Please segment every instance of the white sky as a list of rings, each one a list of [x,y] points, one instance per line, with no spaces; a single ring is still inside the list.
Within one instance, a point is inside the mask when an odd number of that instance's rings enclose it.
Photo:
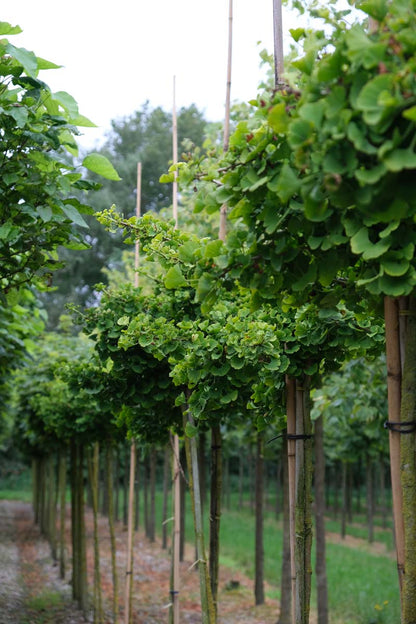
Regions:
[[[53,91],[65,90],[76,99],[81,113],[100,126],[98,130],[85,130],[85,137],[79,142],[90,147],[103,136],[103,132],[110,127],[110,120],[132,114],[148,99],[152,107],[161,106],[166,110],[172,109],[173,76],[176,76],[176,103],[178,107],[196,104],[210,120],[221,120],[224,115],[228,37],[228,0],[112,0],[72,0],[68,3],[57,0],[14,0],[3,4],[0,19],[22,27],[23,34],[8,37],[13,44],[34,51],[37,55],[64,66],[58,70],[50,70],[41,76]],[[245,101],[255,97],[261,77],[259,51],[264,48],[273,51],[272,0],[234,0],[233,41],[232,100]],[[293,16],[283,10],[283,32],[296,26]]]

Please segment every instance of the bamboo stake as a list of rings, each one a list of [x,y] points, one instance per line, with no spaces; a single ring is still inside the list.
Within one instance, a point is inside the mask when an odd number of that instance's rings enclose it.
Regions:
[[[172,122],[172,137],[173,159],[173,164],[176,165],[178,161],[178,146],[177,123],[176,100],[176,78],[174,75],[173,82],[173,99]],[[178,226],[178,187],[177,180],[178,174],[176,170],[174,171],[173,194],[173,217],[175,221],[175,228],[179,227]]]
[[[387,382],[389,421],[400,422],[401,402],[401,385],[402,377],[400,343],[400,331],[398,301],[390,297],[385,297],[384,303],[386,345]],[[405,558],[404,531],[403,506],[403,496],[401,483],[400,432],[389,430],[390,466],[391,475],[396,551],[400,590],[402,590]]]
[[[295,380],[291,378],[286,378],[287,400],[287,433],[288,437],[287,442],[288,468],[289,492],[289,504],[290,548],[291,570],[291,596],[292,618],[292,624],[296,623],[296,605],[295,601],[296,593],[296,577],[295,554],[295,541],[296,537],[295,530],[295,523],[296,475],[296,441],[290,437],[296,434],[296,389]]]
[[[228,49],[227,72],[226,94],[225,105],[224,134],[223,132],[223,147],[224,151],[228,151],[229,146],[230,124],[231,87],[232,55],[233,14],[233,1],[229,0],[228,34]],[[221,207],[220,211],[219,240],[225,240],[226,235],[227,205],[223,204]]]
[[[136,460],[136,441],[132,440],[130,451],[129,497],[128,510],[128,527],[127,550],[126,584],[125,589],[125,624],[130,624],[132,620],[132,592],[133,570],[133,545],[134,523],[134,506],[135,484]],[[136,217],[141,217],[141,163],[138,162],[137,171]],[[134,284],[137,289],[139,285],[139,276],[138,271],[140,258],[139,257],[140,252],[139,241],[135,242],[135,267]]]
[[[283,39],[282,16],[282,5],[281,0],[273,0],[273,14],[274,36],[274,64],[275,86],[276,88],[282,80],[282,76],[284,69]]]
[[[179,443],[179,437],[175,434],[173,439],[174,449],[175,474],[174,479],[174,539],[172,579],[171,598],[173,624],[178,624],[180,615],[179,608],[180,574],[179,568],[180,556],[180,538],[181,516],[180,498],[181,494],[180,476]],[[178,143],[177,122],[176,99],[176,78],[174,75],[173,82],[173,97],[172,120],[172,144],[173,164],[176,165],[178,161]],[[175,223],[175,230],[178,226],[178,195],[177,170],[174,174],[172,205],[173,209],[173,216]]]

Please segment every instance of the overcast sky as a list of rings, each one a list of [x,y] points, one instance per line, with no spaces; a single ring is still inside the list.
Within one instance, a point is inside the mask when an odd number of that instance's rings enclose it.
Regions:
[[[72,0],[68,3],[57,0],[14,0],[3,4],[0,20],[19,25],[24,31],[21,35],[9,37],[12,43],[34,51],[37,55],[61,65],[63,69],[46,71],[42,77],[54,91],[63,90],[74,96],[82,113],[101,127],[97,130],[87,131],[83,143],[91,147],[109,127],[111,119],[128,115],[139,109],[147,99],[153,107],[161,105],[166,111],[172,108],[173,76],[176,76],[176,101],[178,107],[195,103],[210,120],[222,120],[224,113],[228,35],[228,0],[112,0]],[[232,100],[244,101],[254,98],[261,77],[259,51],[266,47],[272,53],[273,38],[272,0],[234,0]],[[285,32],[296,25],[295,18],[284,10],[283,27]]]

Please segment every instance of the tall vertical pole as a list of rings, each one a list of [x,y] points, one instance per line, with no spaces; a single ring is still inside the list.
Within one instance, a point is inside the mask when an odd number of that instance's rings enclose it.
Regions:
[[[180,530],[181,524],[180,501],[181,488],[180,479],[179,437],[175,434],[173,439],[174,451],[174,528],[172,588],[171,592],[172,618],[173,624],[179,624],[179,598],[180,584],[179,571],[180,549]],[[177,124],[176,101],[176,80],[174,76],[173,83],[172,137],[172,142],[173,164],[176,165],[178,160],[178,145]],[[175,223],[175,228],[178,228],[178,199],[177,176],[177,170],[174,174],[173,191],[173,216]]]
[[[133,439],[131,443],[130,454],[129,494],[128,513],[127,559],[125,593],[125,624],[131,624],[132,620],[132,592],[133,570],[133,548],[134,520],[133,516],[134,508],[135,481],[136,465],[136,441]],[[137,185],[136,208],[136,216],[141,217],[141,163],[138,163],[137,170]],[[139,285],[139,276],[138,272],[139,264],[139,254],[140,252],[139,241],[135,242],[135,266],[134,285],[137,289]]]
[[[273,13],[274,35],[274,66],[275,86],[276,88],[281,81],[284,68],[283,39],[282,16],[282,4],[281,0],[273,0]]]
[[[227,71],[226,96],[225,105],[224,133],[223,134],[223,147],[224,151],[227,151],[229,146],[230,124],[231,83],[232,57],[232,44],[233,22],[233,0],[229,0],[228,34],[228,48]],[[220,211],[219,240],[225,240],[226,234],[227,208],[226,203],[221,207]]]

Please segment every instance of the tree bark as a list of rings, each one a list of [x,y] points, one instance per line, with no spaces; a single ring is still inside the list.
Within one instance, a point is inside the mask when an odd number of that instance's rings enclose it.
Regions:
[[[369,454],[367,454],[366,461],[366,496],[367,504],[366,502],[368,537],[369,544],[374,542],[374,502],[373,471],[373,463]]]
[[[347,465],[346,461],[342,461],[342,477],[341,484],[342,498],[341,521],[341,537],[345,538],[346,534],[347,512]]]
[[[292,611],[291,607],[292,603],[291,593],[292,589],[291,568],[290,531],[290,516],[289,493],[289,484],[287,454],[287,441],[285,438],[283,449],[283,456],[285,460],[283,463],[283,535],[282,556],[280,610],[278,624],[292,624]]]
[[[163,483],[163,491],[162,514],[162,549],[167,549],[167,544],[168,542],[167,538],[168,528],[167,524],[168,516],[168,500],[169,482],[170,464],[171,454],[169,445],[166,445],[164,453]],[[179,480],[179,474],[178,477]]]
[[[264,437],[263,432],[257,432],[256,455],[256,464],[255,471],[256,475],[255,492],[256,509],[255,516],[255,604],[258,605],[264,604],[265,597],[264,590],[264,552],[263,537],[264,515]]]
[[[316,563],[315,568],[316,574],[317,598],[318,624],[328,624],[328,592],[326,568],[325,516],[325,467],[324,444],[324,433],[323,416],[321,415],[315,422],[315,515],[316,537]]]
[[[155,505],[156,483],[156,461],[157,459],[156,448],[153,444],[152,446],[149,459],[150,465],[149,477],[150,483],[150,505],[149,528],[149,539],[151,543],[155,542],[155,529],[156,525],[155,514]]]
[[[201,605],[201,624],[215,624],[216,618],[214,603],[212,598],[211,585],[205,547],[200,489],[197,445],[195,437],[190,438],[185,435],[185,444],[189,476],[189,483],[194,522],[197,561],[200,585]],[[185,416],[185,425],[187,421],[194,425],[192,416],[189,414]]]
[[[310,408],[309,385],[309,379],[306,375],[303,380],[296,380],[296,435],[298,436],[296,450],[296,549],[295,553],[296,569],[296,624],[308,624],[310,610],[311,576],[312,572],[311,565],[312,530],[311,497],[312,475],[312,456]],[[305,439],[298,438],[305,435]]]
[[[416,297],[411,297],[409,301],[406,329],[406,344],[403,374],[401,410],[401,423],[414,423],[406,427],[407,433],[402,433],[400,437],[401,447],[401,478],[403,497],[403,508],[405,547],[405,563],[402,590],[402,624],[415,624],[416,620],[416,433],[415,429],[416,409]]]
[[[101,582],[101,579],[99,541],[98,524],[99,498],[99,445],[96,441],[93,446],[93,449],[89,451],[87,456],[88,470],[92,499],[93,521],[94,569],[94,595],[93,602],[94,624],[101,624],[103,620]]]
[[[108,441],[106,447],[106,455],[108,490],[108,518],[110,538],[111,557],[112,571],[113,591],[112,611],[113,617],[113,624],[117,624],[118,618],[119,603],[118,592],[118,577],[116,557],[116,539],[114,521],[115,523],[114,496],[114,486],[113,463],[113,448],[110,441]]]
[[[210,522],[209,545],[209,573],[211,581],[211,589],[215,612],[217,611],[217,601],[219,574],[220,527],[221,513],[221,506],[222,484],[223,475],[222,468],[222,438],[219,425],[214,425],[211,431],[211,481],[210,504]]]
[[[59,454],[59,473],[58,477],[60,502],[60,512],[59,519],[60,517],[59,530],[59,562],[60,578],[64,580],[66,569],[66,555],[65,536],[66,514],[66,473],[67,469],[66,458],[66,448],[61,448]]]
[[[389,421],[398,423],[401,419],[401,385],[402,377],[400,328],[399,315],[399,301],[390,297],[385,297],[384,304],[386,347],[388,406]],[[389,429],[390,460],[391,482],[392,489],[396,552],[400,591],[402,592],[404,570],[405,548],[403,510],[403,496],[401,478],[401,463],[400,452],[401,437],[399,432]]]

